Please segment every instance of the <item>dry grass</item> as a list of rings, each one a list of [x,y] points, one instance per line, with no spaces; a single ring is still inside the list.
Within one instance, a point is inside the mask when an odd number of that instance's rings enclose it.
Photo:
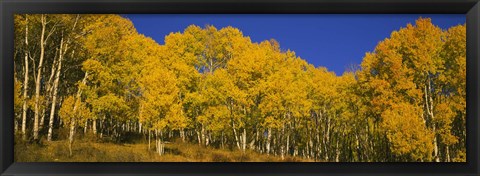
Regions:
[[[230,150],[216,149],[208,147],[202,147],[197,145],[178,141],[174,143],[166,144],[165,149],[165,154],[160,156],[154,152],[154,145],[152,142],[152,150],[148,151],[148,144],[144,143],[121,144],[117,144],[106,142],[101,142],[94,140],[77,140],[74,145],[73,152],[73,156],[69,156],[68,146],[67,141],[62,141],[44,142],[40,144],[19,143],[15,144],[15,161],[18,162],[306,162],[310,161],[299,158],[287,157],[283,160],[277,156],[261,154],[251,151],[242,152],[238,150]]]

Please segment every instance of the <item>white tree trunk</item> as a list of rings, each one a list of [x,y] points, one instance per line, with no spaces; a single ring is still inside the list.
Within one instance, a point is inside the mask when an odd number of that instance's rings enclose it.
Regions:
[[[182,142],[185,142],[185,132],[183,128],[181,129],[180,130],[180,136],[182,140]]]
[[[50,141],[52,140],[53,126],[55,112],[57,97],[59,81],[62,66],[62,62],[65,52],[64,54],[63,47],[63,42],[64,40],[62,36],[60,46],[58,66],[56,71],[53,89],[53,94],[51,108],[50,113],[49,124],[48,135],[47,140]],[[68,46],[66,44],[65,49],[66,52]]]
[[[435,118],[433,110],[433,100],[432,95],[429,95],[428,93],[430,89],[431,91],[431,82],[429,78],[428,83],[425,87],[425,93],[424,91],[425,96],[425,100],[427,112],[429,115],[432,121],[435,121],[434,120]],[[438,155],[439,152],[438,145],[436,130],[436,124],[433,122],[432,126],[432,131],[434,135],[433,143],[434,145],[434,161],[436,162],[440,162],[440,159]],[[427,90],[427,86],[428,84],[428,88]]]
[[[51,84],[55,84],[54,77],[56,73],[57,68],[57,53],[55,53],[54,61],[53,62],[51,68],[50,76],[48,81],[46,85],[46,97],[45,106],[47,108],[51,100],[52,96],[53,97],[52,93],[53,94],[54,85]],[[39,128],[42,129],[43,129],[44,119],[45,121],[45,115],[42,115],[42,118],[41,117]],[[60,47],[61,48],[56,51],[61,50],[61,49],[63,41],[63,37],[62,36]],[[46,108],[44,108],[42,114],[46,114],[45,113]],[[49,141],[51,140],[46,139]],[[54,104],[53,101],[52,104]],[[59,54],[61,54],[60,52]]]
[[[201,132],[200,130],[201,138],[201,144],[207,145],[206,140],[205,133],[205,129],[202,123]]]
[[[446,149],[446,162],[451,162],[450,154],[449,147],[447,144]]]
[[[38,140],[39,123],[40,107],[39,108],[40,100],[40,91],[41,79],[43,63],[45,52],[45,43],[46,45],[45,39],[46,19],[45,15],[42,15],[41,20],[42,25],[42,29],[40,41],[40,57],[39,64],[37,70],[37,75],[35,83],[36,87],[35,88],[35,102],[34,121],[34,125],[33,136],[34,140]]]
[[[339,162],[340,151],[339,146],[339,140],[337,140],[336,143],[336,153],[335,162]]]
[[[87,132],[88,126],[88,120],[86,120],[84,126],[84,134],[88,133]]]
[[[93,134],[96,135],[97,133],[97,119],[93,119],[92,126]]]
[[[247,141],[246,132],[246,128],[243,129],[242,138],[242,151],[245,152],[246,150]]]
[[[271,128],[268,128],[268,132],[267,136],[266,147],[267,152],[266,152],[268,156],[270,154],[271,146],[270,148],[271,142],[270,144],[271,140]]]
[[[233,131],[236,143],[238,149],[241,149],[239,141],[239,137],[237,135],[235,124],[235,123],[233,120],[232,123]]]
[[[70,126],[69,137],[69,153],[71,157],[73,154],[73,145],[75,130],[76,122],[75,118],[72,118]],[[74,109],[75,111],[75,108]]]
[[[151,148],[151,130],[148,130],[148,149],[150,152]]]
[[[27,95],[28,90],[29,72],[28,53],[28,15],[26,15],[25,19],[26,23],[25,28],[25,54],[24,58],[25,64],[24,70],[25,69],[23,88],[23,97],[22,116],[22,136],[23,140],[26,140],[27,139],[26,134],[26,123],[27,109],[28,93]]]

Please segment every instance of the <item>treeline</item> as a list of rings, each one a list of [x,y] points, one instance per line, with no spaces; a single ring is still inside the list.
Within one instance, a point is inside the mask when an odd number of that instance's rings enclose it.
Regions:
[[[367,53],[361,65],[339,76],[323,67],[317,68],[296,56],[293,51],[284,51],[274,39],[255,44],[238,29],[231,27],[217,29],[212,26],[200,27],[193,25],[180,32],[173,32],[165,37],[165,44],[161,45],[137,32],[130,20],[117,15],[36,15],[15,15],[15,130],[20,139],[37,142],[45,140],[67,140],[58,136],[58,131],[66,130],[71,156],[76,133],[91,133],[100,138],[110,138],[119,141],[133,134],[141,134],[147,137],[152,149],[162,155],[164,142],[179,139],[200,145],[226,149],[251,150],[281,157],[290,156],[304,157],[318,161],[362,161],[371,162],[394,161],[465,161],[466,117],[466,31],[464,24],[444,30],[432,24],[430,19],[420,18],[414,24],[393,32],[389,38],[380,42],[372,53]]]

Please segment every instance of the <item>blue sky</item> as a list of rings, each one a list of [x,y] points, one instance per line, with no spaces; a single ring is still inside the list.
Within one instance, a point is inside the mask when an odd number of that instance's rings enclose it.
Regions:
[[[182,32],[187,26],[194,24],[203,27],[206,25],[213,25],[219,29],[228,26],[232,26],[240,29],[245,36],[249,36],[253,42],[259,42],[273,38],[277,40],[283,50],[291,49],[301,58],[316,66],[323,66],[334,72],[340,76],[350,64],[360,64],[366,52],[373,51],[378,42],[389,37],[391,32],[405,26],[409,23],[414,24],[415,20],[421,17],[426,17],[431,18],[434,24],[444,29],[460,24],[464,24],[466,19],[465,14],[423,14],[419,15],[413,14],[397,14],[393,15],[377,14],[348,15],[324,14],[310,14],[306,15],[298,14],[267,15],[219,14],[160,14],[156,15],[150,14],[131,14],[122,16],[129,18],[132,21],[138,32],[150,37],[160,44],[164,44],[164,37],[172,32]]]

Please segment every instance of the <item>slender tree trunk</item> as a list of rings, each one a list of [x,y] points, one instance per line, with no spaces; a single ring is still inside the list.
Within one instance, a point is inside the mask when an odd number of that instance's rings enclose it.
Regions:
[[[181,129],[180,130],[180,136],[182,140],[182,142],[185,142],[185,132],[183,128]]]
[[[283,161],[285,154],[285,144],[282,140],[281,138],[282,138],[285,136],[285,126],[283,126],[282,129],[281,137],[280,136],[279,142],[281,146],[280,145],[280,150],[281,158]]]
[[[315,147],[314,143],[312,139],[313,137],[310,137],[310,141],[308,142],[309,150],[307,153],[308,153],[309,158],[313,158],[316,162],[315,153]],[[313,134],[311,135],[313,136]]]
[[[44,103],[45,103],[45,108],[42,109],[42,114],[39,126],[40,130],[42,130],[45,122],[45,116],[47,108],[46,107],[48,107],[53,95],[52,96],[53,93],[54,85],[51,85],[55,83],[54,79],[56,72],[57,68],[57,52],[60,52],[59,55],[63,54],[61,52],[63,45],[63,34],[62,36],[60,46],[60,48],[56,51],[54,56],[50,74],[49,78],[46,84],[46,88],[45,99]],[[46,139],[49,141],[51,140]]]
[[[73,154],[73,145],[75,130],[76,123],[75,118],[72,118],[71,125],[70,123],[69,139],[69,151],[71,157]]]
[[[241,149],[239,140],[236,129],[235,124],[236,123],[232,120],[233,131],[236,143],[238,149]]]
[[[435,118],[433,110],[433,100],[432,95],[429,95],[428,93],[430,89],[431,91],[431,81],[429,77],[428,82],[428,90],[426,85],[425,87],[425,101],[427,112],[429,115],[432,121],[432,129],[434,136],[433,142],[434,144],[434,161],[436,162],[440,162],[440,159],[438,155],[439,152],[438,145],[436,130],[436,124],[434,121]]]
[[[450,150],[448,144],[446,147],[446,162],[450,162],[451,161],[450,154]]]
[[[151,148],[151,130],[148,130],[148,149],[150,152]]]
[[[23,92],[23,96],[22,115],[22,136],[23,140],[26,140],[27,139],[26,132],[26,124],[27,110],[28,92],[29,72],[28,52],[28,15],[26,15],[25,20],[25,51],[24,55],[25,67],[24,66],[25,71],[24,75]]]
[[[290,150],[290,131],[288,128],[286,134],[287,135],[286,140],[285,155],[289,154]]]
[[[159,131],[160,135],[158,139],[159,152],[157,153],[161,156],[163,156],[164,152],[164,146],[165,144],[163,142],[163,133],[160,129]]]
[[[40,58],[36,76],[37,76],[35,83],[36,84],[35,91],[35,102],[34,123],[33,136],[34,140],[38,140],[39,125],[40,107],[39,108],[40,100],[40,92],[41,80],[42,70],[45,52],[45,47],[46,43],[44,38],[45,38],[46,23],[46,19],[45,15],[42,15],[41,20],[42,26],[42,30],[40,40]]]
[[[267,136],[266,147],[267,155],[269,155],[271,150],[271,145],[270,147],[271,143],[271,138],[272,134],[271,136],[272,131],[271,128],[268,128],[268,132]]]
[[[65,53],[64,54],[63,41],[64,41],[63,36],[60,43],[60,45],[59,58],[57,70],[55,76],[55,78],[53,88],[53,94],[51,108],[50,114],[49,123],[48,135],[47,140],[50,141],[52,140],[53,127],[54,117],[55,113],[57,96],[58,92],[58,88],[60,77],[60,76],[62,65],[63,58]],[[67,49],[68,45],[65,46],[65,52]]]
[[[250,149],[255,150],[256,150],[256,145],[255,144],[257,140],[256,136],[255,138],[251,137],[253,138],[249,144],[247,145]],[[255,137],[257,133],[255,131],[254,135]],[[247,140],[246,142],[248,142]]]
[[[221,148],[224,149],[224,133],[222,130],[221,135]]]
[[[160,153],[160,138],[159,140],[157,136],[157,139],[155,141],[157,145],[156,146],[158,147],[156,147],[158,155],[161,156],[163,155],[161,154]]]
[[[100,132],[99,137],[102,138],[103,137],[104,129],[104,121],[106,117],[105,116],[104,114],[103,118],[99,119],[99,126]]]
[[[255,140],[253,140],[253,142],[251,144],[252,148],[258,151],[260,151],[261,148],[259,144],[260,144],[259,135],[258,129],[256,130],[255,131]]]
[[[318,116],[321,115],[321,112],[320,112],[316,114],[314,118],[315,122],[315,137],[314,142],[315,140],[314,149],[314,154],[313,156],[315,161],[317,161],[317,159],[320,159],[321,151],[321,142],[319,125],[320,123],[318,122],[319,120]]]
[[[156,128],[154,132],[155,138],[155,152],[158,153],[159,153],[159,149],[158,136],[158,132]]]
[[[63,43],[63,35],[61,41],[60,45],[60,49],[57,49],[56,53],[55,54],[54,60],[51,67],[51,73],[48,81],[46,85],[46,95],[45,107],[48,107],[51,100],[53,102],[50,104],[55,104],[52,99],[54,93],[53,93],[55,85],[55,75],[57,71],[57,52],[62,49]],[[44,128],[43,127],[45,116],[44,114],[40,122],[40,129]],[[49,141],[51,140],[47,135],[47,140]],[[50,119],[49,121],[49,127],[50,125]],[[46,109],[47,108],[44,108],[44,112]],[[51,118],[51,114],[50,112],[50,116]],[[61,55],[61,53],[58,54]],[[46,112],[42,113],[45,114],[45,113]]]
[[[161,138],[162,138],[162,134],[159,134],[159,130],[157,129],[155,129],[155,134],[156,150],[156,154],[157,152],[159,156],[162,156],[163,155],[163,151],[164,145]]]
[[[244,152],[246,151],[247,139],[246,132],[247,134],[245,126],[243,129],[242,138],[242,151]]]
[[[87,132],[88,126],[88,120],[86,120],[84,126],[84,134],[88,133]]]
[[[96,135],[97,133],[97,119],[93,119],[92,126],[93,134]]]
[[[76,117],[72,117],[70,125],[69,140],[69,146],[70,156],[74,155],[73,154],[72,147],[74,139],[76,123]],[[77,94],[75,100],[75,104],[73,109],[73,113],[76,114],[77,109],[79,105],[80,102],[81,104],[81,98],[82,90],[79,88],[77,92]],[[86,72],[84,77],[82,81],[82,84],[85,85],[88,76],[88,72]]]
[[[335,162],[339,162],[340,151],[339,146],[339,141],[337,138],[336,145],[336,149],[335,156],[336,154],[335,158]]]
[[[358,133],[356,133],[355,136],[355,141],[356,145],[354,146],[356,146],[357,160],[359,160],[363,161],[363,157],[362,159],[363,155],[361,153],[360,147],[360,143],[358,135]]]
[[[324,147],[325,157],[325,161],[329,161],[329,155],[330,139],[330,118],[328,115],[327,118],[326,125],[327,127],[324,140]]]
[[[201,142],[199,142],[203,145],[206,145],[205,133],[205,129],[203,124],[201,124],[201,132],[200,130]]]
[[[202,145],[202,141],[200,131],[199,130],[195,130],[197,134],[198,145],[201,146]]]
[[[277,133],[273,139],[272,144],[273,144],[271,148],[272,149],[271,152],[272,154],[273,152],[274,156],[277,156],[277,151],[278,151],[277,147],[278,149],[277,142],[278,130]]]
[[[229,103],[229,107],[228,107],[230,111],[231,122],[232,124],[233,133],[235,140],[236,145],[239,150],[240,150],[240,145],[239,140],[237,134],[236,127],[234,119],[233,107],[234,107],[233,101],[230,101]]]

